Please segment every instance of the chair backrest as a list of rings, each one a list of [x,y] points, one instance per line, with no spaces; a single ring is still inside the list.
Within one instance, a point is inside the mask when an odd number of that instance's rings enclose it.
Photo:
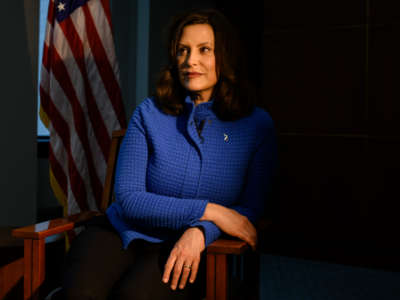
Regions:
[[[112,136],[111,145],[108,158],[106,176],[102,195],[102,199],[100,207],[100,212],[104,213],[113,200],[113,193],[114,189],[115,167],[119,150],[120,145],[126,131],[124,128],[123,130],[113,131]]]

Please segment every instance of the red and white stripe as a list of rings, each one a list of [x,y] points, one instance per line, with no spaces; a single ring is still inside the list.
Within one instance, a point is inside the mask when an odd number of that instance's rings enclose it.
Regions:
[[[41,101],[41,108],[47,117],[50,136],[50,146],[49,157],[50,167],[65,199],[67,199],[68,215],[86,210],[98,210],[105,178],[106,167],[111,139],[111,132],[126,127],[126,123],[119,82],[119,70],[116,58],[112,34],[110,9],[108,0],[90,0],[84,5],[78,8],[67,18],[60,22],[55,19],[54,9],[54,0],[50,0],[43,54],[40,89]]]

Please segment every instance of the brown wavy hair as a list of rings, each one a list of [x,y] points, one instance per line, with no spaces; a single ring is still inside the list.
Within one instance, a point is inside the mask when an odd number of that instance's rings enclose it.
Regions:
[[[213,109],[219,119],[226,121],[233,121],[241,118],[250,115],[254,108],[256,102],[254,90],[247,78],[247,66],[243,57],[241,44],[234,28],[222,13],[213,9],[198,9],[183,13],[174,17],[169,27],[168,44],[168,65],[161,71],[156,85],[155,100],[164,113],[172,115],[178,115],[182,113],[184,109],[184,97],[190,93],[181,84],[179,80],[177,63],[176,57],[178,44],[185,26],[196,24],[209,24],[213,29],[215,40],[215,54],[217,78],[217,83],[213,90],[211,97],[214,97]],[[198,96],[192,93],[191,97]]]

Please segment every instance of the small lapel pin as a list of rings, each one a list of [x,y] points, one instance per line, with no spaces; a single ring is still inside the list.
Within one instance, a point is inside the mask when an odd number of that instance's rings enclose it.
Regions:
[[[224,135],[224,141],[227,142],[228,142],[229,139],[227,134],[225,132]]]

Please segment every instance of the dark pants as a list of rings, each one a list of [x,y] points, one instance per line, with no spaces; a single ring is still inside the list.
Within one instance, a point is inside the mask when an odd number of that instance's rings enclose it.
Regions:
[[[65,261],[63,284],[63,298],[78,300],[82,299],[105,300],[116,299],[120,300],[132,299],[136,300],[151,299],[201,299],[205,297],[205,281],[206,261],[205,250],[201,256],[200,267],[195,281],[192,285],[188,280],[183,290],[179,289],[179,280],[177,289],[173,290],[170,287],[172,275],[170,277],[170,281],[166,284],[161,281],[164,270],[164,266],[174,245],[175,241],[166,242],[159,244],[152,243],[142,240],[133,240],[127,250],[123,250],[121,239],[106,217],[98,217],[73,241]]]

